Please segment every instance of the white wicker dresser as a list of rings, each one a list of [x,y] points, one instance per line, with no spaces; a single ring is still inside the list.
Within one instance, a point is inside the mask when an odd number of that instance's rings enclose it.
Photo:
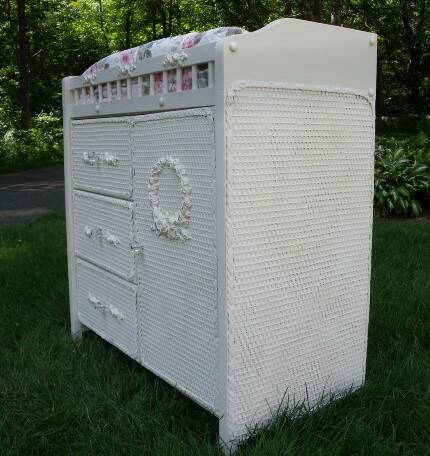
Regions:
[[[64,133],[71,327],[73,335],[79,338],[85,328],[93,331],[220,418],[220,438],[229,452],[253,426],[267,423],[281,403],[315,405],[362,385],[365,374],[369,295],[373,186],[374,104],[376,69],[376,36],[370,33],[285,18],[256,32],[230,35],[221,40],[169,54],[137,59],[63,81]]]

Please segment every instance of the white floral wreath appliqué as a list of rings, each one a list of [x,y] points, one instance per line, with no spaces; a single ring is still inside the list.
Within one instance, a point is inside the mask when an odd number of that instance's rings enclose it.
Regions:
[[[169,239],[181,240],[184,241],[191,238],[187,229],[190,221],[191,209],[191,188],[190,181],[187,175],[184,167],[178,160],[171,157],[165,157],[158,160],[153,167],[150,175],[149,184],[149,193],[150,201],[153,213],[153,224],[151,228],[159,235],[165,236]],[[178,211],[172,213],[161,208],[159,199],[160,175],[164,169],[172,169],[176,174],[179,180],[181,189],[182,197],[181,205]]]

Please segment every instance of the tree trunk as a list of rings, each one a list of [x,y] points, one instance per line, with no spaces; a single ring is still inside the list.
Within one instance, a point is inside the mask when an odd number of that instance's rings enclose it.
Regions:
[[[415,29],[413,22],[414,15],[410,4],[403,4],[401,12],[404,31],[404,36],[406,44],[406,50],[409,55],[409,64],[407,69],[406,82],[409,91],[408,96],[409,111],[418,114],[422,114],[423,101],[421,95],[421,90],[424,79],[424,74],[422,66],[423,48],[422,40],[424,35],[423,30],[426,5],[425,0],[422,0],[421,7],[419,13],[420,20],[416,24]]]
[[[12,23],[11,18],[12,17],[11,10],[11,4],[10,0],[7,0],[5,3],[4,7],[5,11],[5,18],[9,23],[10,24]]]
[[[156,24],[157,26],[157,21],[156,12],[154,11],[152,15],[152,41],[156,40],[157,38],[157,29]]]
[[[408,100],[409,108],[411,113],[422,114],[422,104],[421,88],[423,84],[423,76],[421,70],[421,61],[417,58],[411,58],[408,70],[408,87],[409,91],[408,96]]]
[[[18,22],[18,36],[17,59],[19,74],[19,100],[21,107],[21,128],[26,129],[30,128],[31,118],[29,88],[29,42],[26,9],[26,0],[17,0]]]
[[[332,0],[331,11],[331,24],[334,25],[338,26],[342,25],[342,0]]]
[[[362,15],[362,19],[363,23],[362,27],[363,31],[369,31],[369,13],[370,7],[369,0],[363,0],[362,3],[361,7]]]
[[[181,31],[181,11],[179,1],[176,5],[175,18],[176,16],[176,31]]]
[[[382,85],[382,74],[383,62],[378,49],[377,64],[377,69],[376,90],[375,111],[376,111],[375,115],[376,119],[376,129],[378,132],[381,125],[381,118],[383,114],[383,108]]]
[[[292,3],[291,0],[285,0],[284,5],[284,17],[292,17],[293,15]]]
[[[159,4],[159,0],[152,0],[147,3],[147,7],[148,7],[150,12],[151,28],[151,32],[151,37],[152,41],[156,40],[158,38],[157,35],[157,26],[158,16]]]
[[[125,48],[128,49],[131,47],[132,39],[132,31],[133,13],[134,1],[132,0],[127,0],[126,6],[125,9],[125,19],[124,23],[125,39]]]
[[[169,36],[172,36],[173,32],[173,28],[175,13],[175,6],[176,5],[172,4],[169,6],[168,13],[168,30]]]
[[[168,27],[167,22],[166,7],[164,4],[164,2],[161,2],[161,20],[163,37],[168,37],[169,35]]]
[[[106,33],[106,29],[104,21],[104,12],[102,4],[102,0],[98,0],[99,10],[99,19],[101,30],[103,35],[105,48],[107,53],[109,52],[109,41]]]
[[[156,22],[156,18],[154,16],[152,19],[152,41],[156,40],[157,38]]]
[[[302,0],[302,15],[301,13],[302,18],[309,21],[322,22],[322,7],[321,0]]]

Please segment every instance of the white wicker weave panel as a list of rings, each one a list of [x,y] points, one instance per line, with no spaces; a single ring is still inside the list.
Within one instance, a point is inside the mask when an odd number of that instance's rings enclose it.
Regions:
[[[73,175],[75,188],[86,190],[121,198],[130,198],[132,194],[132,173],[130,143],[130,125],[129,118],[124,117],[120,118],[76,120],[71,123],[71,140]]]
[[[133,203],[128,201],[116,199],[104,196],[81,191],[74,191],[75,216],[76,255],[91,262],[128,280],[135,280],[135,255],[130,247],[133,242]]]
[[[216,204],[215,177],[214,128],[213,115],[211,109],[197,109],[137,117],[133,131],[134,178],[136,242],[144,245],[144,252],[138,261],[138,278],[139,282],[138,303],[140,323],[140,337],[142,364],[211,411],[215,411],[216,391],[217,336],[217,270],[215,216]],[[188,229],[191,239],[185,241],[157,235],[151,228],[153,221],[148,188],[151,170],[160,159],[171,156],[182,167],[190,181],[192,206]],[[160,206],[163,210],[178,211],[183,196],[178,185],[179,179],[168,167],[161,172],[159,185]]]
[[[312,406],[324,395],[343,392],[361,385],[365,374],[369,293],[373,181],[374,120],[371,104],[362,95],[327,89],[303,89],[280,85],[250,82],[241,84],[228,94],[226,112],[227,145],[226,150],[227,181],[226,218],[226,295],[228,330],[228,371],[225,421],[228,438],[239,438],[247,433],[247,427],[270,420],[285,394],[284,405],[306,401]]]
[[[77,288],[78,316],[81,322],[100,336],[114,345],[135,359],[138,358],[136,297],[137,293],[135,286],[109,273],[78,259],[77,266]]]

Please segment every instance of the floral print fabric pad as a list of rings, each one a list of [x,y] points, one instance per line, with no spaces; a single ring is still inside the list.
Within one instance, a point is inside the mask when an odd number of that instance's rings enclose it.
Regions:
[[[179,51],[219,41],[228,36],[238,34],[246,33],[243,29],[236,27],[222,27],[202,32],[193,32],[183,35],[161,39],[147,43],[137,47],[114,53],[100,60],[88,68],[82,75],[88,82],[95,79],[99,72],[111,68],[118,68],[119,72],[119,76],[127,76],[134,69],[137,62],[149,58]],[[191,67],[185,76],[184,74],[182,82],[182,90],[187,90],[191,89]],[[161,94],[162,88],[162,79],[157,78],[158,74],[155,77],[156,92]],[[168,87],[176,86],[176,76],[174,82],[173,77],[169,78]],[[203,74],[198,77],[204,78]],[[206,83],[202,80],[202,84]]]

